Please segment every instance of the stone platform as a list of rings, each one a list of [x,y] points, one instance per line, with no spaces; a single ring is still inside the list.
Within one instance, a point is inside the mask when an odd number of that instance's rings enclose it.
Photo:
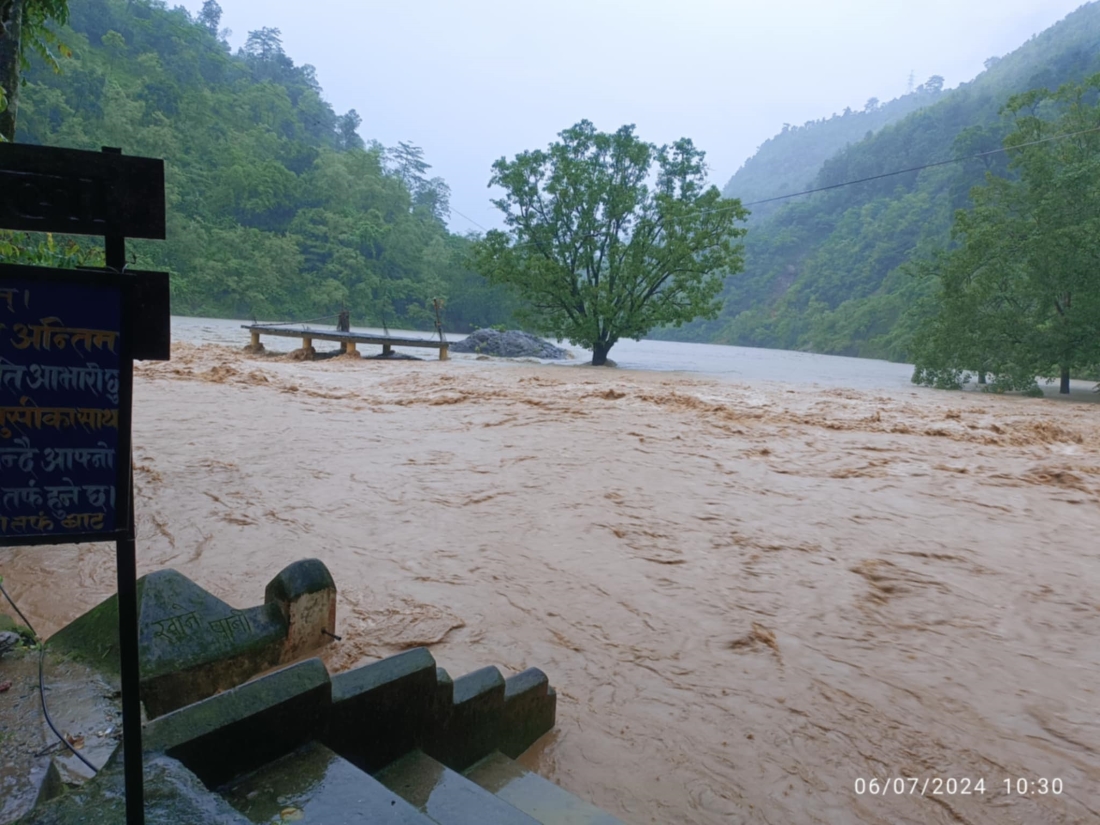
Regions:
[[[236,610],[174,570],[159,571],[138,580],[141,698],[149,721],[143,729],[147,822],[237,824],[294,821],[350,825],[361,822],[454,825],[613,825],[617,820],[517,765],[513,760],[555,726],[556,694],[543,671],[533,668],[505,678],[496,667],[487,667],[453,680],[423,647],[331,676],[319,658],[300,659],[335,639],[335,586],[325,566],[315,558],[288,566],[266,586],[263,605]],[[97,737],[104,751],[91,759],[100,772],[74,789],[56,781],[61,756],[37,760],[26,798],[37,802],[19,825],[124,825],[122,746],[114,747],[118,723],[109,723],[112,737]],[[117,601],[112,597],[48,639],[49,660],[82,668],[108,683],[118,675]],[[105,724],[81,718],[79,702],[68,729]]]
[[[233,608],[178,572],[170,569],[155,572],[137,580],[141,698],[148,718],[153,718],[237,685],[280,664],[291,662],[333,641],[335,630],[336,589],[328,569],[319,560],[313,559],[291,563],[268,584],[263,605],[241,609]],[[50,651],[82,661],[117,681],[119,672],[117,596],[111,597],[49,638]]]
[[[554,727],[556,696],[545,675],[536,668],[505,678],[492,666],[452,680],[426,649],[416,649],[331,677],[318,658],[304,661],[161,717],[146,725],[144,736],[149,815],[159,822],[266,823],[277,821],[328,823],[406,823],[410,825],[532,825],[615,825],[616,819],[516,765],[512,760]],[[123,824],[121,759],[117,751],[103,771],[80,789],[39,805],[20,825],[58,825],[76,821],[102,825]]]

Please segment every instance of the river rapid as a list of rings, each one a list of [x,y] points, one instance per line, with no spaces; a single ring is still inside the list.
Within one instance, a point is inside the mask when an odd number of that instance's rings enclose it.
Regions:
[[[266,354],[246,355],[238,322],[174,319],[173,359],[136,367],[134,414],[139,574],[171,566],[237,607],[259,604],[267,581],[291,560],[318,556],[330,567],[339,590],[337,631],[344,638],[322,654],[333,672],[423,644],[453,676],[493,663],[507,674],[540,666],[558,691],[558,726],[522,758],[524,764],[630,823],[1085,823],[1100,820],[1100,407],[1084,385],[1070,401],[939,392],[911,386],[905,365],[769,351],[658,342],[620,343],[611,353],[619,368],[522,363],[453,355],[451,361],[292,360],[288,338]],[[49,635],[114,592],[113,545],[0,549],[4,583],[39,631]],[[862,794],[860,780],[917,778],[916,791]],[[1061,794],[1015,793],[1018,779],[1060,781]]]

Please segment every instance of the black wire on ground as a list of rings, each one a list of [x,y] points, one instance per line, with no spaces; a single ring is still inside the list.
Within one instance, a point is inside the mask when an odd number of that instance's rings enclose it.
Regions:
[[[51,719],[47,707],[44,684],[44,666],[45,644],[38,635],[29,621],[0,583],[0,591],[34,637],[38,645],[39,655],[38,669],[39,673],[39,689],[42,709],[44,717],[49,727],[61,742],[82,762],[96,775],[99,770],[80,753],[76,749],[58,730]]]

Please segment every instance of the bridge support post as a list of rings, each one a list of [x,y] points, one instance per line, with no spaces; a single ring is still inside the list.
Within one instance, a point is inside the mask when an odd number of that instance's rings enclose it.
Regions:
[[[439,361],[445,361],[449,359],[448,348],[448,344],[444,344],[440,346],[439,357]]]

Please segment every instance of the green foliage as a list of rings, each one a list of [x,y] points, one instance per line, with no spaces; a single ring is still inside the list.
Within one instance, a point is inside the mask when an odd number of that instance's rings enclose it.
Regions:
[[[84,241],[80,241],[70,238],[59,240],[51,234],[37,234],[0,231],[0,261],[8,263],[61,268],[73,268],[87,266],[104,266],[104,254],[102,248],[97,248]]]
[[[721,307],[717,299],[724,277],[742,269],[741,229],[734,225],[748,215],[737,201],[722,201],[717,187],[705,187],[704,155],[687,138],[659,148],[636,138],[630,125],[611,134],[597,132],[591,122],[583,121],[564,131],[548,149],[523,152],[512,161],[502,158],[494,164],[491,184],[504,188],[506,196],[493,202],[504,214],[509,232],[491,231],[472,250],[476,266],[492,283],[512,285],[529,303],[527,316],[539,330],[593,350],[593,365],[605,364],[608,351],[621,338],[639,339],[657,325],[677,325],[697,317],[714,318]],[[658,170],[652,191],[646,182],[655,162]]]
[[[660,330],[661,336],[744,345],[787,348],[906,361],[913,359],[912,335],[935,304],[929,301],[936,281],[912,277],[909,262],[932,257],[935,251],[949,244],[954,212],[969,205],[969,189],[983,183],[986,174],[1007,175],[1007,155],[1001,153],[828,191],[790,201],[765,220],[756,215],[745,243],[745,275],[728,281],[723,292],[724,310],[714,322],[688,324],[681,331]],[[973,81],[932,96],[926,83],[921,107],[835,152],[839,135],[861,120],[852,114],[787,132],[760,149],[761,173],[746,177],[756,159],[747,163],[727,188],[748,201],[816,186],[827,186],[999,148],[1010,125],[998,113],[1011,96],[1031,89],[1077,83],[1100,69],[1100,3],[1085,5],[1002,59],[987,61],[987,69]],[[812,180],[785,180],[781,169],[803,169],[815,146],[833,154],[820,164]],[[917,104],[921,95],[898,99]]]
[[[1069,375],[1100,363],[1100,276],[1096,275],[1100,252],[1100,105],[1096,105],[1100,84],[1099,73],[1082,84],[1067,84],[1054,93],[1041,89],[1011,98],[1004,111],[1016,127],[1004,140],[1012,155],[1008,176],[987,175],[986,184],[972,190],[974,209],[957,212],[952,235],[958,246],[924,266],[937,281],[934,310],[919,329],[914,342],[916,383],[941,385],[965,382],[966,372],[991,373],[993,390],[1030,390],[1038,377],[1063,379],[1062,391],[1068,392]]]
[[[55,72],[61,71],[57,56],[71,57],[71,50],[58,36],[49,24],[64,24],[69,16],[68,0],[0,0],[0,142],[8,142],[14,139],[19,93],[24,80],[21,73],[30,66],[29,57],[34,52]]]
[[[52,28],[50,24],[63,25],[69,21],[69,0],[24,0],[22,27],[21,56],[23,68],[29,68],[29,53],[33,51],[56,72],[60,72],[61,68],[57,57],[71,57],[72,53],[70,47],[63,42]]]
[[[178,314],[281,319],[320,317],[348,307],[355,325],[385,324],[434,329],[433,297],[447,300],[446,328],[461,331],[510,320],[517,301],[506,288],[491,286],[465,264],[471,240],[446,231],[447,189],[440,179],[424,180],[422,151],[408,142],[399,149],[422,162],[416,180],[392,166],[391,154],[376,144],[367,146],[357,132],[363,120],[353,110],[338,116],[325,101],[313,67],[296,65],[283,49],[279,30],[268,27],[249,33],[245,47],[232,55],[219,27],[222,12],[214,0],[207,0],[197,18],[157,0],[71,0],[70,28],[63,33],[74,53],[59,76],[39,59],[32,62],[20,103],[19,141],[96,150],[104,145],[119,146],[127,153],[165,158],[168,222],[166,242],[130,241],[138,266],[171,270],[173,311]]]

